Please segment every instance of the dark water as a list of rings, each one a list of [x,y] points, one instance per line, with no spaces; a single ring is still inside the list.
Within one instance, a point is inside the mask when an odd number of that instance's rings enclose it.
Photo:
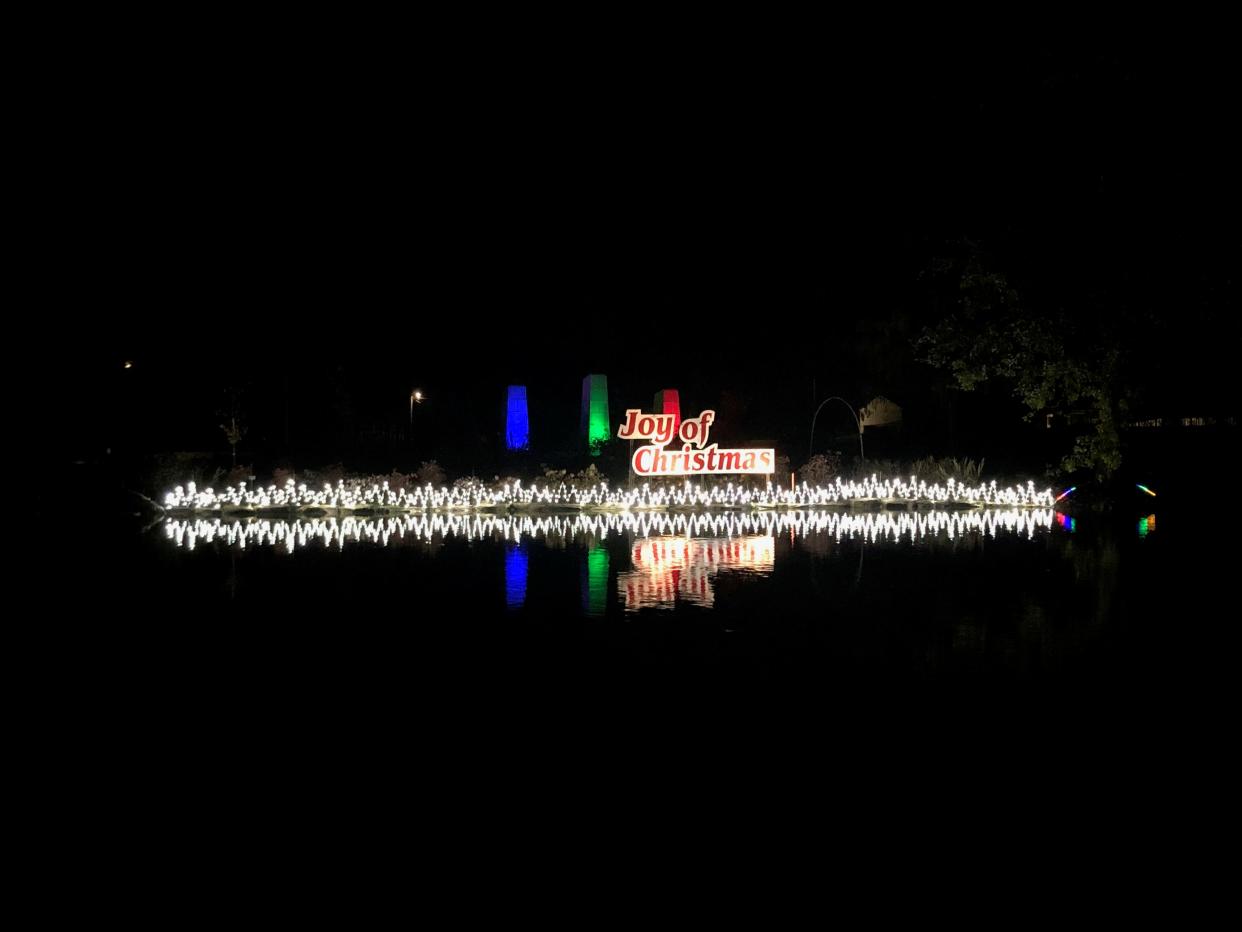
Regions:
[[[1005,690],[1030,686],[1109,684],[1167,671],[1202,620],[1184,617],[1196,591],[1186,563],[1204,565],[1195,552],[1194,527],[1158,514],[1071,519],[1045,511],[945,514],[819,512],[785,516],[648,516],[628,521],[572,516],[532,518],[420,518],[334,521],[166,522],[124,534],[76,542],[113,571],[100,581],[137,627],[124,630],[138,656],[165,647],[168,671],[215,657],[224,680],[263,664],[292,681],[408,685],[440,677],[481,690],[514,687],[524,693],[643,684],[795,689],[826,693],[940,686]],[[117,620],[101,622],[105,629],[122,631]]]
[[[339,767],[413,791],[436,772],[442,787],[464,781],[480,799],[557,759],[557,780],[583,787],[643,760],[642,786],[676,760],[701,759],[704,742],[739,758],[716,772],[714,782],[796,752],[803,777],[858,772],[885,754],[903,759],[885,778],[919,781],[933,756],[972,754],[994,789],[1040,762],[1057,761],[1045,784],[1089,795],[1085,760],[1140,758],[1135,774],[1182,763],[1201,749],[1227,747],[1232,728],[1234,630],[1229,526],[1196,510],[1165,510],[1063,517],[1037,512],[942,517],[822,512],[777,519],[649,517],[637,525],[576,518],[215,524],[165,522],[147,527],[134,515],[53,521],[40,573],[24,582],[51,611],[22,619],[38,629],[35,705],[56,711],[48,739],[133,784],[133,773],[233,786],[261,765],[297,762],[294,782]],[[993,760],[1004,746],[1011,761],[999,772]]]

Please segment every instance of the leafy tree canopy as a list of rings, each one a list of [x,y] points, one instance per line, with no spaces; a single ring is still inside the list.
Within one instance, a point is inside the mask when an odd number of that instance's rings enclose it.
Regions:
[[[1121,464],[1120,419],[1127,407],[1128,395],[1121,378],[1123,351],[1116,324],[1093,316],[1075,317],[1062,311],[1032,311],[1002,272],[988,267],[976,246],[962,262],[943,262],[931,271],[940,278],[956,279],[956,294],[947,313],[915,339],[916,349],[924,361],[950,374],[956,387],[969,392],[991,381],[1008,385],[1026,409],[1027,421],[1040,414],[1074,415],[1083,428],[1058,466],[1065,473],[1089,468],[1102,480],[1117,470]]]

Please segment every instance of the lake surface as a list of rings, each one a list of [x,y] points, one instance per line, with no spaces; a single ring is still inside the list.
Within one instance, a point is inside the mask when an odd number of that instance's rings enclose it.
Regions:
[[[743,720],[762,731],[789,728],[794,746],[809,748],[854,729],[885,742],[921,718],[964,730],[974,748],[1005,737],[1025,743],[1035,729],[1051,740],[1075,730],[1086,742],[1160,729],[1188,734],[1208,728],[1231,684],[1233,612],[1218,596],[1231,588],[1232,536],[1227,522],[1196,509],[1067,516],[1044,510],[940,513],[820,511],[788,514],[400,518],[157,522],[127,514],[53,521],[38,585],[56,611],[44,629],[47,694],[66,705],[66,719],[95,716],[88,733],[110,743],[127,733],[132,753],[146,755],[179,735],[190,755],[205,728],[227,743],[243,732],[257,749],[296,730],[313,747],[324,733],[396,750],[448,732],[446,740],[514,740],[540,724],[559,723],[561,736],[663,731],[676,743],[708,726],[732,735]]]
[[[1135,643],[1135,630],[1170,608],[1179,556],[1167,539],[1183,531],[1151,513],[1125,520],[1072,518],[1048,510],[1007,511],[654,514],[631,516],[419,516],[371,519],[241,520],[168,520],[131,535],[127,565],[135,577],[130,602],[174,628],[214,619],[219,635],[240,624],[238,649],[271,649],[276,631],[292,655],[315,654],[314,639],[327,638],[352,663],[467,666],[540,669],[542,682],[596,676],[766,680],[810,686],[986,682],[1005,685],[1070,680],[1116,672]]]

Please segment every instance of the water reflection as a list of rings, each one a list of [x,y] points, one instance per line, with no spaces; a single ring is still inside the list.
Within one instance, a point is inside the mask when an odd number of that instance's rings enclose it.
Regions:
[[[650,607],[666,607],[680,601],[709,608],[715,602],[711,579],[719,572],[737,572],[767,575],[773,570],[775,555],[775,537],[755,535],[722,539],[699,539],[665,536],[636,540],[631,551],[633,571],[619,574],[617,588],[627,611]]]
[[[608,581],[610,560],[608,550],[603,546],[597,543],[588,551],[582,574],[582,609],[585,614],[595,616],[605,614],[608,597]]]
[[[587,616],[605,615],[614,600],[628,611],[685,604],[713,608],[720,575],[769,576],[774,570],[779,542],[782,555],[796,548],[819,559],[834,554],[842,540],[901,548],[915,545],[973,550],[1002,535],[1028,540],[1058,525],[1073,531],[1052,509],[1005,510],[902,512],[756,512],[514,516],[482,515],[415,515],[357,518],[304,518],[288,521],[261,518],[170,520],[163,525],[166,540],[180,550],[227,548],[232,566],[248,550],[269,550],[288,557],[302,551],[337,555],[348,549],[385,548],[438,549],[447,539],[499,543],[505,609],[516,612],[529,608],[529,580],[556,579],[531,552],[535,541],[555,551],[577,551],[580,611]],[[861,579],[865,547],[858,547],[855,587]]]
[[[1085,509],[1077,521],[1050,510],[852,511],[504,515],[464,514],[289,519],[226,517],[170,520],[136,540],[132,591],[154,590],[160,606],[212,616],[221,609],[262,617],[319,618],[339,636],[363,638],[350,613],[367,604],[389,607],[412,623],[374,628],[434,666],[440,656],[518,658],[531,669],[704,670],[778,676],[789,670],[815,684],[890,675],[925,677],[998,674],[1010,680],[1093,675],[1130,632],[1159,632],[1162,614],[1176,614],[1200,581],[1189,568],[1200,558],[1179,514],[1143,510],[1104,515]],[[108,543],[88,525],[86,543]]]
[[[1029,538],[1058,522],[1072,531],[1052,509],[989,510],[908,512],[729,512],[720,514],[650,513],[639,514],[514,516],[482,515],[411,515],[376,518],[303,518],[290,521],[266,519],[174,519],[163,524],[166,540],[187,551],[206,544],[222,544],[235,548],[274,547],[291,553],[312,546],[338,550],[357,544],[386,546],[454,538],[519,543],[527,539],[571,539],[580,535],[600,541],[610,536],[709,538],[783,535],[878,542],[985,535],[994,538],[1003,533]],[[512,556],[514,579],[524,572],[525,556]]]
[[[522,544],[510,544],[506,552],[504,568],[505,578],[506,607],[510,609],[520,609],[525,602],[527,583],[528,565],[527,554]]]

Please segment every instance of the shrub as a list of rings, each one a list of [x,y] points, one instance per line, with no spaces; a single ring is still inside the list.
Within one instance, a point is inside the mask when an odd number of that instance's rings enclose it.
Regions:
[[[927,457],[913,462],[910,472],[917,477],[926,481],[944,484],[951,478],[956,482],[971,485],[977,485],[981,482],[985,460],[981,459],[977,461],[967,458],[960,459]]]
[[[779,487],[787,488],[789,484],[790,464],[790,460],[788,456],[783,454],[776,457],[775,468],[773,473],[770,477],[773,484]]]
[[[394,492],[398,492],[404,489],[411,489],[417,485],[412,476],[401,472],[394,468],[388,475],[379,478],[379,484],[387,482],[389,489]]]
[[[237,486],[244,482],[248,482],[251,475],[253,475],[253,465],[239,465],[231,468],[227,474],[227,484],[230,486]]]
[[[851,475],[855,480],[863,480],[875,475],[881,478],[900,478],[909,476],[909,472],[905,470],[902,464],[894,460],[876,459],[868,459],[864,462],[855,461]]]
[[[444,485],[447,477],[444,471],[435,460],[422,462],[420,467],[413,475],[415,482],[419,487],[429,485],[438,488]]]
[[[553,469],[543,465],[543,476],[537,481],[542,485],[556,487],[562,483],[571,488],[592,488],[599,485],[606,478],[594,462],[580,472],[574,473],[564,469]]]
[[[804,482],[812,486],[825,486],[831,484],[841,473],[841,458],[839,453],[831,452],[826,454],[817,454],[811,457],[797,472],[796,479],[799,483]]]
[[[213,455],[194,452],[174,452],[154,456],[146,470],[142,481],[161,496],[174,487],[192,481],[200,488],[206,487],[211,476]]]

